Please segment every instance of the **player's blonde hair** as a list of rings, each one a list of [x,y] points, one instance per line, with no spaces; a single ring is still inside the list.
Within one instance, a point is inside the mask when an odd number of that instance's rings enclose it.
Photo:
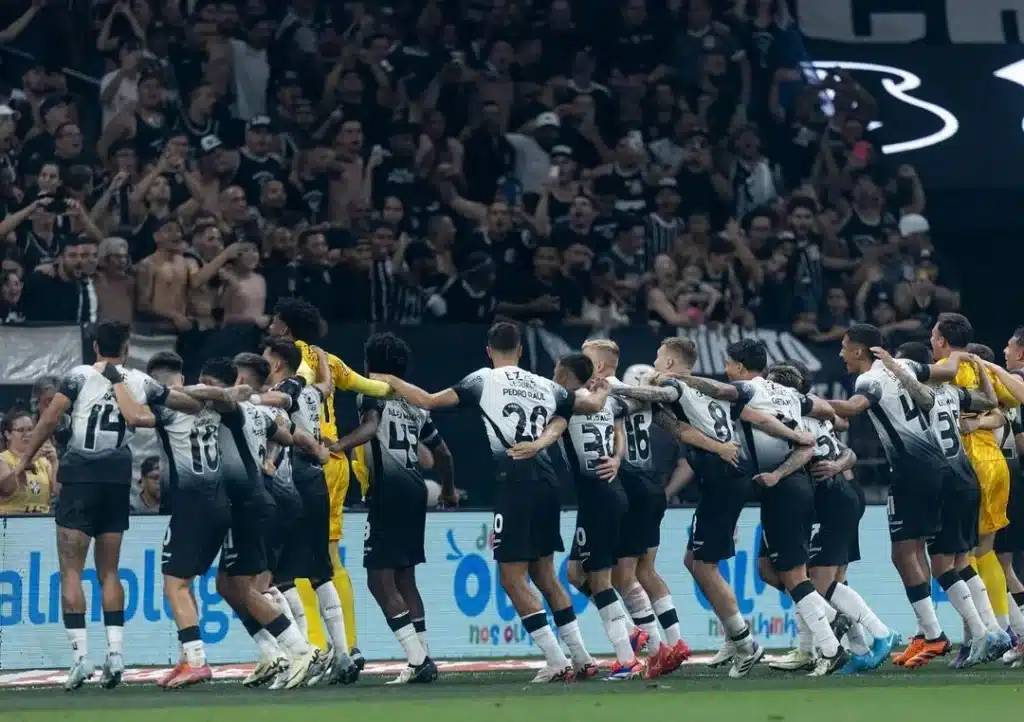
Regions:
[[[684,363],[690,366],[695,365],[698,357],[696,345],[692,339],[677,336],[663,339],[662,344],[675,354],[679,356]]]
[[[583,350],[594,349],[602,352],[606,354],[617,362],[620,356],[620,350],[617,343],[609,339],[602,339],[598,338],[585,341],[582,347]]]

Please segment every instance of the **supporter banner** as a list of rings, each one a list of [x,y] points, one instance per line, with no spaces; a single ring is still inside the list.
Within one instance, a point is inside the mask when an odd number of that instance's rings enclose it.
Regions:
[[[902,0],[897,3],[887,0],[792,0],[801,30],[807,38],[862,44],[923,42],[930,45],[947,44],[990,44],[1021,43],[1020,28],[1024,27],[1024,3],[1019,0],[998,0],[986,2],[977,0]]]
[[[847,69],[878,103],[877,123],[872,126],[872,134],[893,166],[907,162],[916,168],[927,191],[1017,189],[1019,182],[1019,169],[1024,158],[1022,123],[1024,116],[1024,56],[1020,45],[976,46],[873,45],[863,46],[830,42],[808,42],[808,50],[821,76],[839,67]],[[966,202],[946,194],[955,207],[951,212],[965,216],[959,223],[947,222],[946,227],[966,226],[976,231],[990,226],[1007,227],[1010,217],[992,218],[976,210],[977,201]],[[929,214],[945,212],[940,204],[929,203]],[[948,83],[949,77],[958,77],[958,83]]]
[[[31,385],[40,377],[48,374],[63,375],[75,366],[82,363],[83,344],[81,330],[76,326],[21,327],[15,326],[5,326],[3,330],[3,340],[0,344],[0,385]]]
[[[426,563],[416,573],[424,601],[431,649],[436,658],[503,657],[533,654],[532,646],[500,584],[491,553],[491,517],[488,513],[430,513],[426,527]],[[61,619],[58,569],[51,518],[10,518],[0,522],[0,669],[60,668],[69,665],[70,649]],[[120,575],[126,596],[125,658],[129,665],[162,665],[176,662],[178,647],[171,613],[162,595],[159,559],[167,519],[158,517],[134,518],[124,542]],[[791,600],[761,582],[756,571],[760,530],[758,509],[746,509],[738,526],[738,554],[721,568],[735,592],[741,610],[761,642],[772,648],[786,648],[795,642],[796,626]],[[885,507],[869,507],[861,525],[862,561],[851,568],[850,580],[884,622],[906,635],[913,632],[915,621],[897,574],[891,564]],[[718,649],[722,634],[719,623],[681,563],[693,511],[673,509],[666,514],[658,569],[672,589],[684,637],[697,651]],[[348,514],[344,521],[346,540],[339,547],[353,580],[360,647],[369,659],[378,660],[400,658],[401,650],[368,592],[361,562],[362,514]],[[253,660],[258,650],[216,590],[213,570],[197,582],[195,592],[200,608],[200,625],[211,663],[230,663]],[[95,570],[85,570],[90,657],[98,663],[106,649]],[[611,653],[598,615],[583,596],[572,595],[586,643],[594,654]],[[960,620],[936,585],[932,587],[940,619],[948,635],[959,636]],[[574,514],[562,513],[562,537],[568,545],[574,532]],[[556,560],[564,582],[566,557],[559,554]]]

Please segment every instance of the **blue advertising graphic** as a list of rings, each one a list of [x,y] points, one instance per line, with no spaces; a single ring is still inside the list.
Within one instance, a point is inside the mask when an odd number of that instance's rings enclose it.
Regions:
[[[531,642],[501,586],[492,553],[491,514],[467,512],[429,514],[426,527],[426,564],[417,569],[417,580],[424,600],[432,654],[438,658],[505,657],[532,653]],[[0,520],[0,668],[7,670],[66,667],[69,646],[60,613],[60,593],[52,518],[15,518]],[[158,559],[167,519],[137,516],[125,538],[120,575],[126,596],[125,656],[130,665],[162,665],[175,662],[178,655],[176,632],[163,592]],[[756,570],[760,532],[758,509],[745,509],[737,529],[737,555],[721,567],[756,635],[769,647],[784,648],[792,644],[797,631],[791,599],[762,583]],[[915,621],[898,577],[891,564],[885,507],[869,507],[861,524],[862,561],[852,567],[848,578],[886,624],[905,634],[913,632]],[[693,511],[673,509],[665,515],[658,569],[672,590],[684,638],[696,650],[717,650],[723,636],[718,621],[682,563]],[[346,540],[340,543],[341,557],[355,562],[349,568],[355,592],[358,635],[363,653],[372,660],[398,659],[402,652],[367,589],[365,573],[358,561],[365,515],[352,513],[344,518]],[[228,606],[216,593],[213,570],[195,583],[202,632],[212,664],[252,661],[258,650]],[[571,592],[585,641],[594,655],[611,653],[598,616],[584,596]],[[97,660],[106,648],[100,613],[100,591],[93,568],[85,574],[90,649]],[[935,598],[941,623],[952,638],[960,635],[959,617],[935,587]],[[564,512],[562,519],[562,537],[568,541],[574,531],[575,512]],[[564,583],[567,553],[555,559]]]

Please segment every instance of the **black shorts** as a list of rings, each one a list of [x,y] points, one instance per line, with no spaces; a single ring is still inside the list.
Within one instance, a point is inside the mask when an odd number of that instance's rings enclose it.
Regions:
[[[580,561],[585,572],[595,572],[613,568],[617,563],[621,534],[629,531],[623,528],[628,503],[621,482],[615,480],[610,483],[593,478],[577,481],[578,495],[578,506],[575,532],[570,552],[570,559]]]
[[[857,533],[851,541],[849,553],[848,565],[861,560],[861,553],[859,545],[859,522]],[[861,518],[863,518],[863,514],[866,509],[866,498],[862,486],[854,479],[850,480],[857,494],[861,504],[862,510]]]
[[[980,489],[976,482],[969,484],[958,478],[954,480],[952,473],[944,474],[940,527],[939,531],[928,543],[929,554],[953,555],[966,553],[978,545],[979,538],[979,517],[981,501]]]
[[[276,576],[279,571],[282,554],[286,545],[296,532],[301,519],[303,506],[298,492],[290,481],[283,481],[277,478],[264,476],[264,482],[267,490],[273,500],[275,509],[274,521],[265,537],[268,568]]]
[[[775,487],[761,489],[761,504],[762,546],[775,571],[786,572],[808,563],[809,540],[814,518],[814,492],[811,479],[801,470],[781,480]]]
[[[55,520],[57,526],[82,532],[91,537],[96,537],[106,534],[123,534],[129,527],[130,497],[130,486],[126,484],[100,483],[67,483],[65,474],[61,473],[62,483],[58,496]]]
[[[254,576],[269,570],[267,551],[268,530],[273,528],[276,514],[273,499],[260,483],[259,488],[252,491],[247,498],[231,500],[231,518],[230,529],[225,537],[220,559],[220,569],[228,576]]]
[[[285,542],[275,574],[275,582],[283,582],[301,579],[320,581],[330,580],[334,574],[330,556],[330,506],[329,495],[323,470],[317,467],[307,467],[303,469],[296,468],[293,472],[293,480],[301,502],[301,518],[292,527],[292,534]]]
[[[648,550],[660,546],[660,530],[667,506],[667,500],[662,485],[645,473],[634,469],[620,471],[620,479],[626,495],[628,505],[623,522],[625,530],[620,535],[619,558],[639,558],[647,554]]]
[[[367,497],[368,512],[364,531],[363,554],[363,566],[367,569],[404,569],[425,563],[425,526],[427,503],[427,487],[422,481],[406,478],[399,480],[375,478]]]
[[[839,475],[833,478],[816,482],[814,487],[815,521],[809,541],[808,567],[839,567],[849,564],[855,550],[859,558],[858,532],[860,520],[864,512],[864,502],[854,483]]]
[[[1024,475],[1021,471],[1018,460],[1007,460],[1010,467],[1010,488],[1007,515],[1009,519],[1009,525],[999,530],[996,534],[994,542],[994,549],[997,554],[1024,552]]]
[[[690,536],[687,548],[698,562],[715,563],[735,556],[735,530],[743,508],[753,497],[752,483],[749,475],[735,468],[718,458],[698,451],[695,455],[694,470],[699,480],[700,497],[691,523]]]
[[[888,504],[888,518],[891,542],[933,539],[939,531],[942,509],[942,476],[944,471],[925,464],[915,466],[909,463],[899,468],[895,466],[891,468]]]
[[[205,574],[212,565],[221,549],[231,524],[231,513],[226,497],[222,495],[178,489],[175,493],[173,509],[164,538],[162,552],[162,573],[180,579],[188,579]]]
[[[509,459],[498,459],[497,482],[494,500],[493,533],[494,540],[493,551],[495,560],[501,563],[530,562],[564,551],[560,530],[561,503],[559,486],[553,472],[536,459],[517,461]]]

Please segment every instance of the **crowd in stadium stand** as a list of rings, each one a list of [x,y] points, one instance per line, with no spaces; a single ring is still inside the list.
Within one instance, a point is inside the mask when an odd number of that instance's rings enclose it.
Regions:
[[[0,323],[129,321],[142,331],[180,335],[183,345],[239,349],[258,337],[277,299],[295,294],[317,304],[328,322],[487,322],[499,316],[534,324],[574,324],[601,330],[631,323],[670,328],[705,324],[782,325],[811,340],[839,339],[850,319],[868,319],[890,332],[912,336],[959,303],[954,272],[930,243],[924,191],[913,167],[888,165],[871,137],[877,104],[843,69],[813,74],[797,27],[778,0],[453,0],[373,2],[154,0],[7,2],[1,41],[38,52],[5,55],[0,126],[3,265]],[[69,93],[68,59],[95,71],[98,87]],[[73,38],[60,56],[43,37]],[[64,32],[77,22],[91,23],[93,34]]]

